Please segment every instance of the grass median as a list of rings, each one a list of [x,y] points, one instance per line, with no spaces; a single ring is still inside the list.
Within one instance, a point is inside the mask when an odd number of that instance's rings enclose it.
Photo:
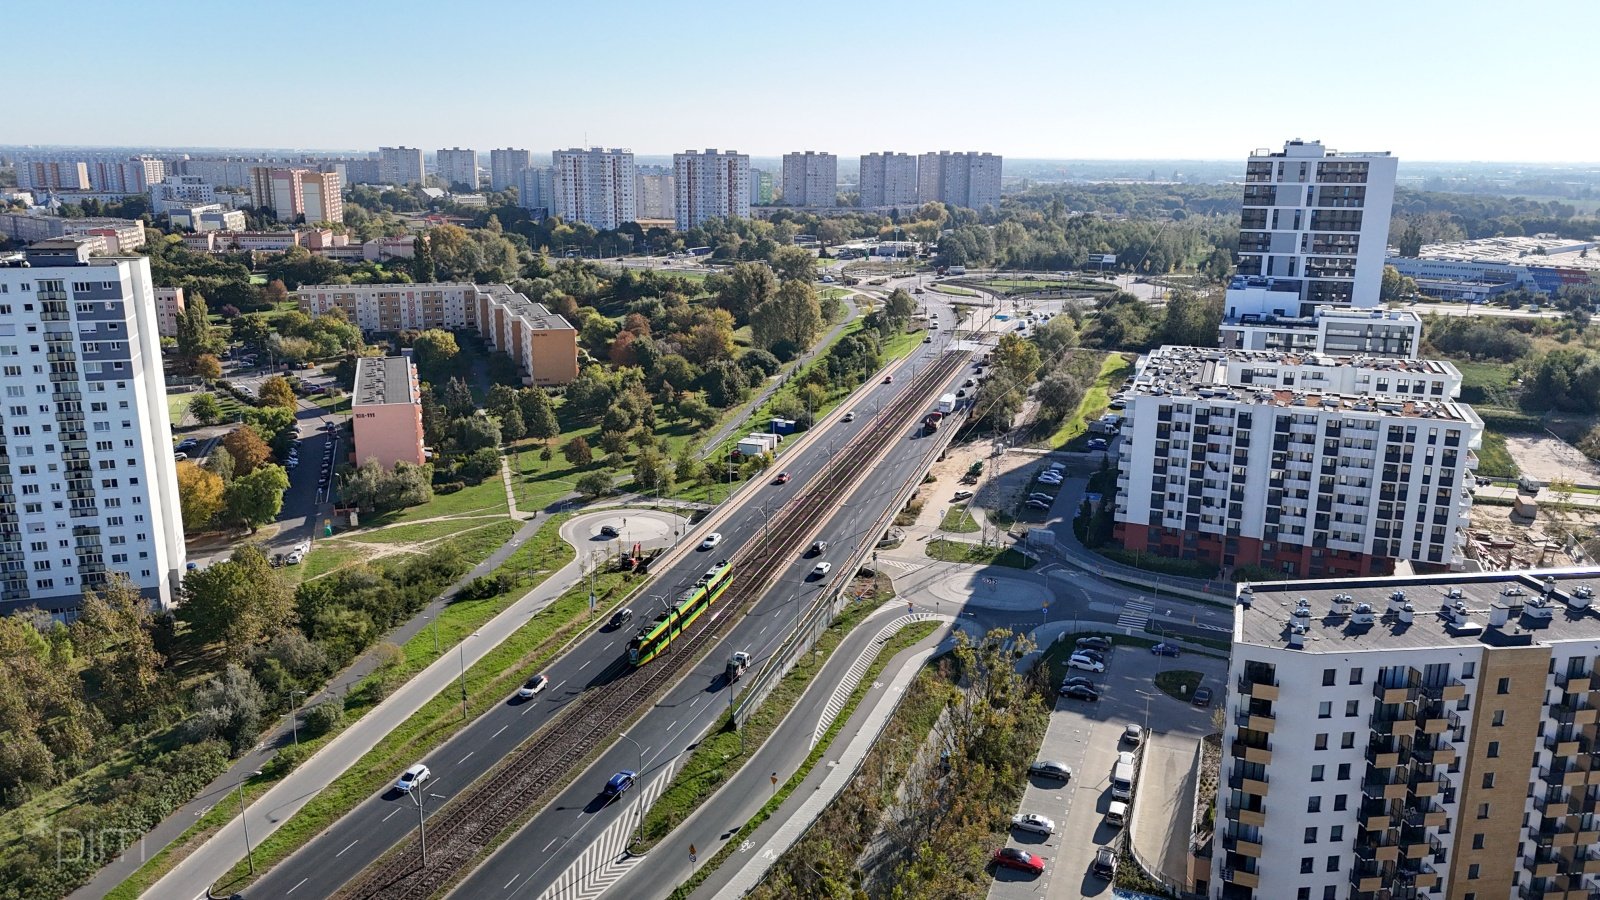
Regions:
[[[1008,547],[987,546],[947,540],[932,540],[926,546],[926,554],[931,558],[943,561],[983,565],[995,565],[1026,569],[1034,565],[1035,561]]]

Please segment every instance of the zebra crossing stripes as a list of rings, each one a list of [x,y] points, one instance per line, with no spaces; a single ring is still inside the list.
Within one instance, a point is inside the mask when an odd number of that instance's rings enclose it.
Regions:
[[[912,623],[932,619],[943,620],[947,618],[931,613],[910,613],[899,617],[887,624],[873,639],[870,652],[864,653],[854,661],[825,705],[813,734],[811,742],[812,748],[818,743],[840,713],[864,675],[878,655],[878,651],[889,638],[903,627]]]
[[[1141,596],[1128,599],[1125,603],[1117,621],[1119,627],[1140,631],[1144,631],[1149,619],[1154,604]]]
[[[884,559],[880,561],[880,565],[887,566],[903,570],[909,572],[914,572],[919,570],[924,567],[924,564],[893,559]]]
[[[641,791],[629,808],[606,828],[541,896],[539,900],[593,900],[605,892],[642,859],[626,853],[632,832],[646,810],[657,800],[671,782],[676,763],[668,766]]]

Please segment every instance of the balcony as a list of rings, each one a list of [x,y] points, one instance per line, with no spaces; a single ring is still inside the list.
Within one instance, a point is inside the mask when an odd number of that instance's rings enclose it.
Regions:
[[[1279,698],[1279,684],[1275,681],[1271,682],[1253,681],[1247,676],[1241,676],[1237,683],[1239,694],[1243,696],[1275,703]]]
[[[1596,723],[1597,710],[1588,706],[1563,703],[1550,707],[1550,717],[1560,725],[1589,725]]]
[[[1228,783],[1230,788],[1255,796],[1264,797],[1268,796],[1268,784],[1264,777],[1258,780],[1235,774],[1229,778]]]
[[[1466,687],[1462,681],[1452,680],[1443,684],[1429,685],[1424,685],[1421,690],[1422,696],[1432,701],[1457,702],[1464,698],[1466,694]]]
[[[1243,868],[1224,867],[1222,871],[1223,880],[1239,886],[1253,889],[1259,887],[1259,877],[1257,873]]]
[[[1447,825],[1447,813],[1441,805],[1431,798],[1424,798],[1406,807],[1402,817],[1402,824],[1409,828],[1439,828]]]
[[[1270,713],[1251,713],[1242,711],[1236,715],[1235,722],[1237,727],[1263,732],[1270,734],[1275,731],[1275,716]]]
[[[1452,731],[1461,725],[1460,717],[1454,711],[1435,709],[1426,709],[1418,713],[1417,719],[1421,733],[1432,735],[1441,734],[1447,731]]]
[[[1224,848],[1229,852],[1252,858],[1259,859],[1262,855],[1262,844],[1239,837],[1230,835],[1224,838]]]
[[[1560,874],[1562,857],[1549,848],[1537,848],[1533,855],[1524,856],[1522,860],[1524,868],[1537,878],[1552,878]]]
[[[1250,763],[1269,765],[1272,761],[1272,750],[1270,741],[1249,741],[1236,737],[1231,744],[1231,757]]]
[[[1398,687],[1385,687],[1379,684],[1374,684],[1374,697],[1378,703],[1386,705],[1396,705],[1416,700],[1420,690],[1420,685],[1414,685]]]
[[[1557,672],[1555,679],[1557,686],[1570,693],[1580,693],[1595,690],[1597,686],[1591,672],[1584,672],[1573,674]]]

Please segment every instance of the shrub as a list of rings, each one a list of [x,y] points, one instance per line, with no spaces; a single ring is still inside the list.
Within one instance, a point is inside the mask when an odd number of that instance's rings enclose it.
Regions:
[[[334,729],[344,720],[344,701],[342,697],[335,696],[307,709],[302,718],[302,730],[314,736],[326,733]]]
[[[444,495],[451,494],[462,490],[467,486],[464,481],[457,480],[439,484],[434,487],[435,494]]]

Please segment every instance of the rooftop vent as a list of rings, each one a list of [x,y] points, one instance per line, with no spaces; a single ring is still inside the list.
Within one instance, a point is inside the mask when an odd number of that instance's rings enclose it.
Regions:
[[[1288,634],[1288,644],[1291,649],[1296,649],[1303,648],[1307,630],[1305,626],[1295,625],[1291,625]]]
[[[1355,606],[1351,619],[1352,624],[1357,625],[1369,625],[1373,624],[1374,618],[1373,609],[1371,605],[1367,603],[1360,603]]]

